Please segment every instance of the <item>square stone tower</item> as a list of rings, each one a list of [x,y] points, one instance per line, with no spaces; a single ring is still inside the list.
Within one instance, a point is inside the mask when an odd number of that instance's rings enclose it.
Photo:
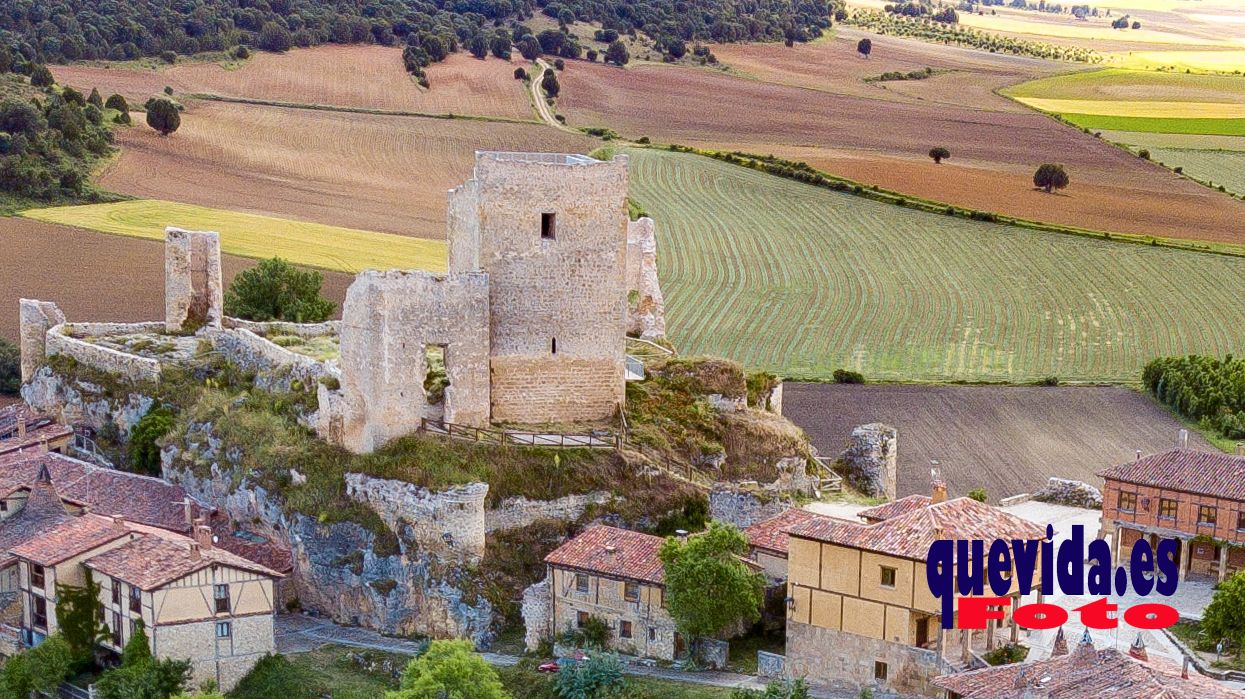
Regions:
[[[609,418],[624,399],[624,353],[626,316],[627,156],[620,155],[609,161],[568,154],[477,152],[473,178],[449,193],[448,237],[450,273],[486,272],[489,277],[491,405],[492,421],[526,423],[571,422]]]

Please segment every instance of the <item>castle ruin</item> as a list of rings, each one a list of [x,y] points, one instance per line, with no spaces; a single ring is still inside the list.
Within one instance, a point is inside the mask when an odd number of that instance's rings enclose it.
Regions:
[[[163,365],[192,355],[199,339],[209,339],[217,352],[264,377],[264,387],[316,386],[319,411],[306,419],[321,437],[361,454],[419,429],[428,419],[476,427],[497,423],[542,424],[612,420],[625,401],[626,334],[652,338],[664,336],[664,306],[657,278],[655,229],[652,219],[628,220],[628,157],[622,154],[608,161],[572,154],[477,152],[473,177],[448,193],[448,272],[364,271],[348,289],[340,324],[256,323],[224,316],[219,234],[168,228],[166,232],[166,294],[164,323],[68,323],[53,303],[25,300],[21,303],[23,378],[27,382],[48,355],[63,354],[101,370],[135,379],[158,380]],[[327,339],[340,347],[337,357],[314,358],[269,340],[277,335]],[[444,366],[443,385],[434,399],[427,384],[434,355]],[[143,336],[159,336],[166,352],[153,356]]]

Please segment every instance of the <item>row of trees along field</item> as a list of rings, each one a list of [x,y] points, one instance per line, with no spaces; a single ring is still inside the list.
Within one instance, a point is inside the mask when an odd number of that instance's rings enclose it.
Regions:
[[[375,0],[360,2],[309,0],[205,0],[193,3],[174,3],[158,0],[9,0],[0,14],[0,41],[29,61],[60,62],[84,59],[125,60],[171,52],[181,54],[228,50],[246,44],[272,50],[331,43],[375,43],[385,45],[411,44],[410,37],[428,33],[442,38],[450,52],[509,19],[524,20],[540,11],[565,25],[575,21],[593,21],[624,35],[642,32],[659,41],[771,41],[815,38],[830,26],[834,0],[684,0],[678,3],[656,0],[454,0],[436,4],[417,0]]]
[[[1143,384],[1150,393],[1181,416],[1196,421],[1230,439],[1245,439],[1245,359],[1228,355],[1223,358],[1191,355],[1176,357],[1162,357],[1151,361],[1143,370]]]

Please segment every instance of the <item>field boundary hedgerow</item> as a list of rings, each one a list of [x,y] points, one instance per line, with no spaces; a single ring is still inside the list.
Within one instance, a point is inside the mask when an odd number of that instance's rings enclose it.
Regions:
[[[182,96],[186,99],[238,104],[316,111],[351,113],[378,116],[388,116],[452,120],[462,120],[529,125],[543,125],[543,121],[536,119],[518,119],[506,117],[468,114],[426,112],[332,105],[305,103],[227,96],[211,93],[189,93]]]
[[[945,203],[904,194],[818,170],[801,161],[789,160],[770,155],[761,155],[738,151],[721,151],[676,144],[658,145],[639,144],[634,146],[702,156],[838,192],[858,196],[875,201],[924,212],[986,222],[1010,225],[1028,229],[1108,241],[1169,248],[1181,250],[1245,258],[1245,245],[1235,245],[1186,241],[1149,235],[1095,230],[1065,226],[951,205]]]

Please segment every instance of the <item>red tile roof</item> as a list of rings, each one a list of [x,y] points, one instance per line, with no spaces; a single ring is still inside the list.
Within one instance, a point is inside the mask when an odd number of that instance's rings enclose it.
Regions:
[[[217,546],[222,549],[265,567],[283,574],[289,574],[293,569],[293,555],[288,547],[261,537],[248,535],[239,536],[239,531],[224,513],[214,513],[209,520],[209,525],[217,539]]]
[[[1098,475],[1105,479],[1230,499],[1245,502],[1245,458],[1222,453],[1182,449],[1173,449],[1099,471]]]
[[[824,516],[797,507],[793,507],[775,516],[756,523],[744,529],[744,533],[748,540],[750,546],[781,555],[786,557],[788,550],[788,535],[786,531],[789,527],[807,522]]]
[[[188,495],[183,488],[158,478],[103,468],[56,453],[31,452],[0,454],[0,497],[29,487],[35,480],[41,466],[47,465],[57,491],[64,499],[87,507],[96,514],[123,516],[128,520],[184,533],[190,531],[184,503]],[[200,516],[206,508],[192,500],[192,516]]]
[[[11,549],[12,555],[45,566],[55,565],[121,538],[133,535],[133,531],[121,521],[89,513],[70,517]]]
[[[72,428],[58,423],[52,418],[38,414],[23,403],[0,408],[0,454],[11,452],[21,449],[36,447],[42,443],[65,438],[73,434]],[[25,423],[25,436],[19,436],[18,426]]]
[[[989,541],[996,539],[1041,539],[1046,533],[1035,524],[965,496],[928,506],[872,524],[866,525],[830,517],[821,517],[787,528],[790,535],[921,561],[925,560],[931,543],[938,539],[978,539]]]
[[[1181,668],[1158,659],[1143,662],[1115,649],[1096,650],[1090,644],[1081,644],[1069,654],[1040,661],[992,667],[937,677],[932,681],[935,685],[969,699],[1021,699],[1026,696],[1052,699],[1243,699],[1245,692],[1230,689],[1191,670],[1188,679],[1181,678]]]
[[[603,525],[595,525],[568,541],[547,556],[544,560],[552,566],[619,578],[630,579],[660,585],[664,584],[664,572],[658,556],[658,551],[664,540],[660,537]]]
[[[870,522],[881,521],[929,506],[933,502],[930,496],[915,494],[868,509],[859,512],[857,516]]]
[[[16,513],[0,521],[0,567],[6,567],[17,560],[11,552],[12,549],[71,517],[55,489],[46,469],[42,469],[35,483],[30,487],[30,493],[21,509]]]
[[[188,537],[153,530],[127,543],[87,559],[84,564],[93,570],[148,591],[155,589],[204,568],[215,566],[235,568],[274,578],[283,577],[277,572],[216,547],[201,547]]]

